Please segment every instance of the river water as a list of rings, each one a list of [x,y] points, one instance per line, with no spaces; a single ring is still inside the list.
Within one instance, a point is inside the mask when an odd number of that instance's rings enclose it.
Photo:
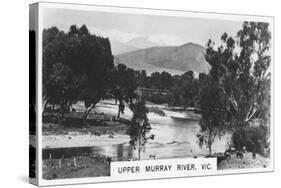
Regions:
[[[183,112],[178,112],[167,110],[163,110],[166,115],[162,116],[155,113],[148,113],[148,118],[152,128],[148,135],[153,134],[155,135],[154,140],[148,140],[141,154],[141,159],[151,159],[155,157],[155,159],[180,158],[199,156],[203,156],[208,154],[208,149],[204,147],[200,149],[198,142],[197,135],[200,129],[198,116],[191,111]],[[114,160],[122,161],[137,158],[138,154],[137,150],[132,147],[129,143],[125,143],[121,144],[111,145],[99,147],[96,146],[92,147],[68,148],[44,149],[43,152],[43,159],[47,158],[51,152],[53,158],[68,157],[72,157],[78,155],[85,154],[104,155],[110,157]],[[227,142],[228,136],[225,136],[220,139],[216,139],[213,144],[212,151],[215,152],[224,152],[227,146]]]

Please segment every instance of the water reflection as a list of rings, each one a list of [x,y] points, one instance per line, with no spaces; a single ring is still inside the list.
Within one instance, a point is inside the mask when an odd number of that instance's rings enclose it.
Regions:
[[[208,153],[207,148],[199,148],[198,142],[196,136],[200,129],[198,120],[194,120],[179,118],[174,118],[170,116],[160,116],[153,113],[149,113],[148,116],[152,129],[148,134],[155,134],[155,140],[149,140],[146,145],[144,150],[141,154],[141,159],[149,159],[152,154],[156,159],[173,158],[180,158],[198,156],[207,155]],[[128,143],[122,143],[124,144],[112,145],[97,147],[67,148],[45,149],[43,151],[43,159],[46,159],[50,157],[55,158],[60,158],[63,156],[66,158],[84,154],[99,155],[104,155],[110,157],[115,161],[129,160],[130,159],[137,158],[137,151]],[[217,139],[213,145],[213,152],[223,152],[226,148],[226,139],[228,139],[228,136],[224,136],[221,140]],[[183,114],[186,115],[194,115],[192,114]]]

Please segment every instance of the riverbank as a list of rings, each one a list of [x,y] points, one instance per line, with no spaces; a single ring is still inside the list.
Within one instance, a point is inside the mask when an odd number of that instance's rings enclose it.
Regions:
[[[116,118],[119,106],[112,101],[100,101],[89,115],[86,124],[82,121],[82,119],[84,112],[84,105],[80,102],[72,106],[76,112],[66,113],[62,124],[59,120],[61,114],[54,112],[43,114],[43,135],[42,139],[43,149],[68,148],[100,147],[109,146],[126,143],[129,143],[130,138],[127,132],[130,125],[130,118],[132,117],[132,113],[127,106],[125,109],[125,113],[121,115],[119,119]],[[82,178],[86,177],[109,176],[110,174],[110,164],[111,158],[104,155],[91,153],[85,153],[81,152],[78,154],[67,156],[61,155],[56,157],[51,151],[43,161],[43,178],[46,179]]]
[[[130,137],[128,135],[122,134],[112,134],[106,135],[108,134],[98,136],[96,135],[92,135],[91,133],[87,134],[81,134],[78,132],[69,132],[68,134],[64,135],[47,135],[43,136],[43,149],[48,148],[60,148],[77,147],[98,146],[100,147],[103,146],[118,144],[127,143],[130,141]]]
[[[85,108],[83,103],[79,102],[73,105],[75,112],[65,113],[63,124],[59,120],[61,115],[57,112],[50,112],[48,113],[44,112],[43,117],[43,148],[57,148],[76,147],[99,146],[103,146],[116,144],[129,143],[130,139],[127,133],[130,124],[130,120],[132,117],[132,112],[126,104],[124,112],[120,114],[120,119],[116,118],[118,111],[118,104],[116,104],[114,100],[104,100],[95,105],[96,106],[88,116],[86,125],[82,119]],[[149,103],[146,105],[149,112],[148,117],[151,122],[155,123],[155,120],[160,123],[174,120],[171,119],[186,120],[193,120],[197,121],[200,119],[200,115],[187,111],[182,112],[167,110],[168,109],[167,105],[160,105]],[[162,128],[167,126],[163,124]],[[161,135],[157,136],[161,138]]]
[[[129,129],[130,121],[124,118],[116,119],[115,116],[110,115],[101,113],[94,113],[89,115],[86,126],[82,120],[83,112],[72,112],[66,114],[63,122],[61,124],[58,120],[59,114],[55,113],[45,113],[43,116],[43,135],[42,139],[43,149],[48,148],[56,148],[75,147],[98,146],[112,145],[115,144],[128,143],[130,139],[127,133],[128,129]]]
[[[243,158],[237,158],[234,154],[233,156],[232,154],[230,159],[226,159],[222,161],[218,164],[218,170],[239,169],[250,168],[267,168],[270,164],[270,158],[267,158],[262,156],[258,154],[256,154],[256,158],[254,159],[253,160],[252,153],[248,152],[250,153],[243,154]]]

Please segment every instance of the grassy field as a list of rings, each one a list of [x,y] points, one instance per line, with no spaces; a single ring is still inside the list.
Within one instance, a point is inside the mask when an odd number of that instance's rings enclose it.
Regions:
[[[109,176],[110,174],[110,165],[108,161],[106,161],[106,158],[102,157],[83,156],[79,156],[75,158],[75,162],[74,163],[74,158],[56,159],[51,159],[43,160],[43,178],[46,179],[52,180],[53,179],[76,178],[94,177],[101,176]]]

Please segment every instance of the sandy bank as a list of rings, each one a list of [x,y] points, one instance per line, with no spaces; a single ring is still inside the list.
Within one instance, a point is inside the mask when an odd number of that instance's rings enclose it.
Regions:
[[[129,142],[130,138],[128,135],[120,134],[114,134],[116,135],[108,134],[98,136],[90,133],[88,134],[82,134],[78,132],[69,132],[68,134],[62,135],[44,135],[42,145],[43,143],[43,148],[57,148],[76,147],[97,146],[102,146],[118,144],[127,143]]]

